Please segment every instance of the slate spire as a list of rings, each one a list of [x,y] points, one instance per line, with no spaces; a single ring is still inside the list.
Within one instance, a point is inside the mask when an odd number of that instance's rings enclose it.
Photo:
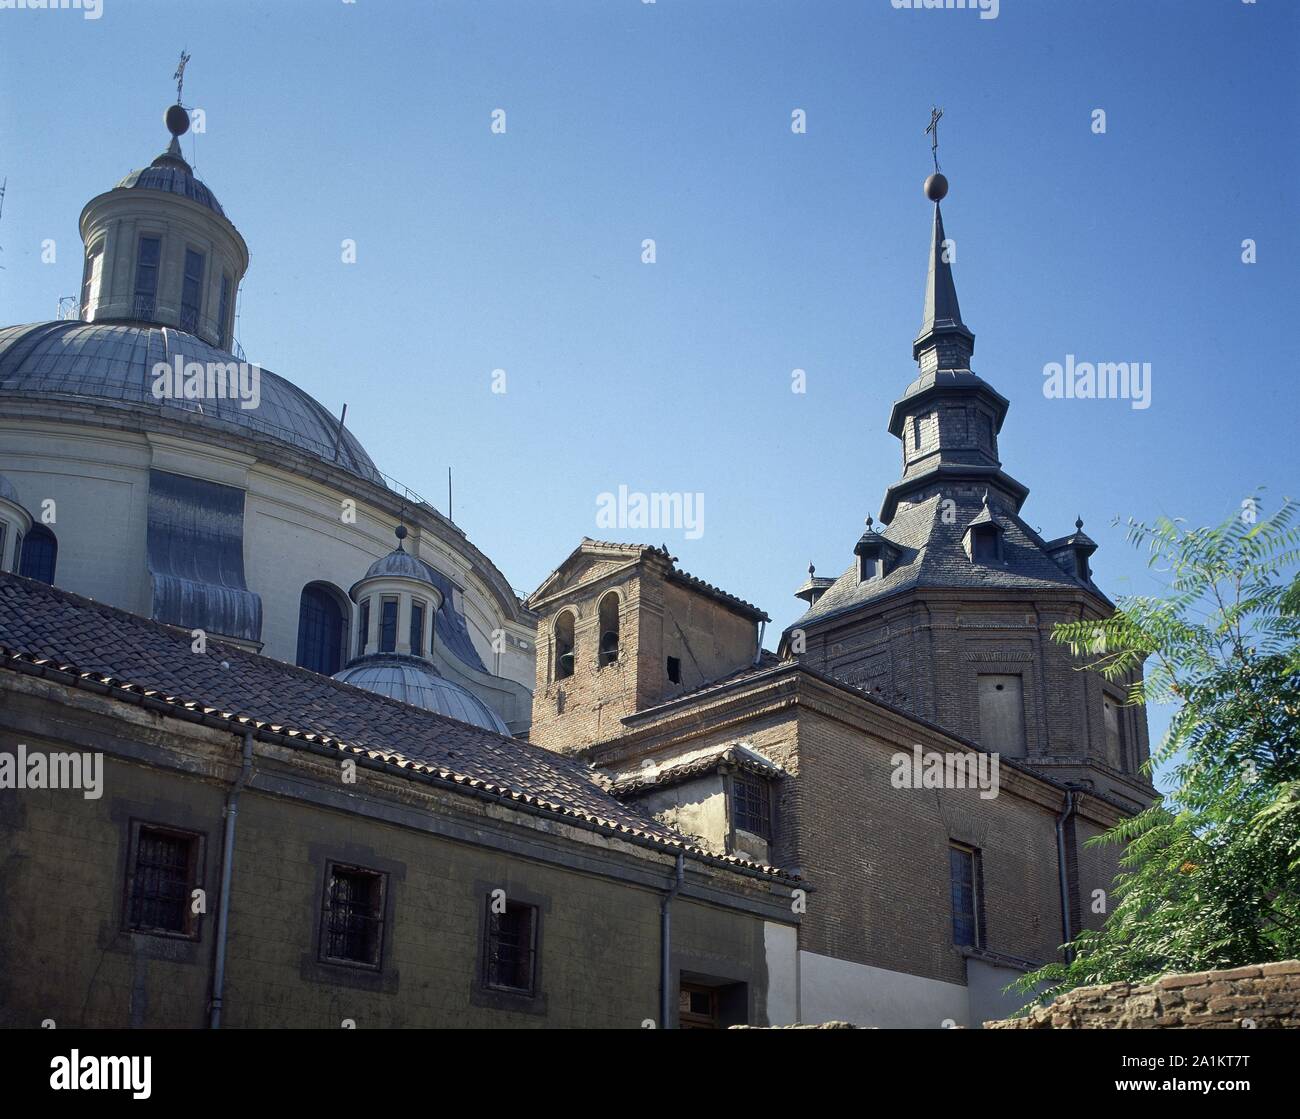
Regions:
[[[968,368],[974,345],[974,336],[962,320],[951,264],[955,256],[955,244],[946,237],[939,201],[947,194],[947,179],[937,171],[926,180],[925,193],[934,203],[934,216],[922,324],[913,347],[914,358],[924,366],[937,369]]]

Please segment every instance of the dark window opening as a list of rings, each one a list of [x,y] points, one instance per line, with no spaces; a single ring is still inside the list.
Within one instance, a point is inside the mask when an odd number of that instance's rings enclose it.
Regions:
[[[979,859],[977,850],[954,843],[949,846],[950,866],[950,892],[952,908],[953,941],[955,945],[977,947],[981,942],[979,912]]]
[[[666,667],[668,679],[672,683],[677,684],[681,684],[681,662],[679,658],[675,657],[668,657]]]
[[[424,608],[422,604],[417,602],[412,602],[409,635],[410,654],[417,656],[422,656],[424,651],[423,640],[424,618]]]
[[[385,875],[379,872],[330,863],[322,914],[321,954],[324,959],[378,968],[381,962],[384,916],[384,897]]]
[[[602,666],[617,662],[619,655],[620,628],[619,617],[619,600],[617,594],[610,592],[601,599],[599,610],[599,622],[600,636],[599,662]]]
[[[57,541],[53,533],[43,525],[35,524],[21,541],[21,556],[18,573],[23,576],[53,586],[57,561]]]
[[[202,254],[186,249],[182,292],[180,325],[183,330],[194,332],[198,330],[202,299],[202,285],[205,260]]]
[[[733,817],[734,827],[748,832],[766,840],[771,838],[771,806],[770,785],[766,779],[750,773],[742,772],[734,775],[732,779]]]
[[[141,237],[138,244],[137,264],[135,280],[133,317],[138,318],[151,319],[154,315],[157,291],[161,241],[157,237]]]
[[[978,562],[996,562],[998,558],[998,535],[996,530],[984,529],[976,529],[972,535],[972,558]]]
[[[555,652],[555,663],[554,678],[558,680],[570,677],[574,674],[575,620],[573,612],[565,610],[556,619],[554,644]]]
[[[537,924],[537,908],[531,905],[506,901],[502,912],[494,912],[494,899],[490,894],[487,901],[486,938],[484,956],[484,982],[486,986],[531,995],[535,992]]]
[[[127,913],[127,927],[136,932],[195,935],[198,917],[191,910],[192,892],[197,886],[199,862],[199,837],[194,834],[152,826],[140,825],[136,834],[132,865],[128,879],[129,891]]]
[[[395,652],[398,619],[398,603],[396,599],[383,599],[381,607],[380,631],[379,652]]]
[[[345,642],[345,624],[344,615],[337,598],[330,590],[318,585],[308,585],[301,593],[298,638],[297,665],[327,675],[333,675],[341,669]]]
[[[367,598],[360,606],[359,629],[357,647],[357,656],[364,655],[368,639],[370,616],[370,602]]]
[[[683,1029],[721,1029],[721,1023],[718,989],[683,983],[680,988],[679,999],[679,1027]]]

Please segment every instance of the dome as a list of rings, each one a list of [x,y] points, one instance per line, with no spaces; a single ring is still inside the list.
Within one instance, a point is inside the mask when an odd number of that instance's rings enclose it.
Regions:
[[[399,547],[385,556],[372,563],[359,583],[375,577],[401,577],[413,579],[426,583],[434,582],[429,567],[421,560]]]
[[[225,213],[211,190],[200,180],[195,177],[189,165],[179,154],[179,146],[173,141],[176,153],[169,152],[158,157],[150,166],[140,170],[133,171],[116,184],[115,189],[152,189],[185,196],[225,218]]]
[[[481,700],[466,689],[439,675],[426,663],[416,658],[388,654],[369,656],[337,673],[333,678],[366,690],[485,729],[508,736],[511,732],[498,715]]]
[[[154,364],[173,364],[178,355],[183,361],[230,363],[234,356],[180,330],[156,325],[59,321],[0,328],[0,400],[20,398],[42,403],[74,401],[104,412],[114,408],[162,417],[186,412],[186,420],[221,431],[234,429],[250,437],[276,440],[382,486],[383,478],[357,439],[344,428],[340,440],[338,421],[319,402],[283,378],[261,368],[259,407],[245,410],[238,399],[158,401],[152,394]]]

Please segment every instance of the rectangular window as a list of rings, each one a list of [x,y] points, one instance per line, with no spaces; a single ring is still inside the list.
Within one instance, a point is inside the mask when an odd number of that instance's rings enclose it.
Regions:
[[[180,327],[192,333],[198,329],[202,300],[202,287],[205,259],[201,253],[186,249],[182,294]]]
[[[1108,695],[1103,698],[1104,708],[1104,725],[1106,737],[1107,760],[1112,766],[1123,769],[1125,764],[1122,719],[1119,701]]]
[[[370,604],[368,598],[361,605],[357,652],[357,656],[364,655],[369,638],[368,636],[370,616]]]
[[[978,680],[980,730],[979,743],[987,750],[1014,757],[1026,756],[1024,708],[1022,678],[1018,675],[980,674]]]
[[[960,844],[953,843],[949,846],[953,941],[955,945],[977,947],[982,941],[979,916],[979,859],[977,850]]]
[[[93,321],[90,316],[93,305],[97,302],[102,280],[103,248],[102,243],[92,251],[86,262],[81,299],[81,317],[86,321]]]
[[[771,838],[770,785],[766,779],[749,773],[741,772],[732,776],[733,812],[733,823],[735,828],[746,831],[766,840]]]
[[[232,282],[229,274],[223,274],[221,282],[218,328],[219,343],[224,346],[228,345],[228,339],[230,332],[230,309]]]
[[[395,652],[396,644],[398,609],[398,600],[391,598],[385,598],[382,602],[381,611],[379,652]]]
[[[531,995],[535,993],[537,925],[537,906],[514,902],[495,903],[493,895],[487,897],[486,933],[484,951],[484,983],[487,987]],[[505,910],[495,913],[503,905]]]
[[[322,907],[322,927],[320,952],[323,960],[358,965],[377,969],[381,966],[386,877],[383,873],[332,862],[328,867],[325,894]]]
[[[681,683],[681,663],[679,658],[673,657],[667,657],[667,673],[669,681],[675,684]]]
[[[128,891],[126,922],[129,929],[137,932],[197,937],[198,919],[191,909],[192,893],[198,886],[201,842],[198,834],[157,826],[140,824],[135,826],[127,881]]]
[[[134,316],[141,318],[151,318],[154,314],[158,284],[158,276],[161,240],[155,237],[140,237],[138,245],[138,250],[134,292]]]
[[[409,639],[411,655],[423,656],[424,607],[422,603],[412,601]]]

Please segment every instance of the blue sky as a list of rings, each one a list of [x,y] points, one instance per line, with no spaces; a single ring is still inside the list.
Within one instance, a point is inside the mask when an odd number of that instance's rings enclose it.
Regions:
[[[1032,489],[1023,515],[1049,537],[1065,533],[1080,513],[1097,542],[1096,580],[1112,597],[1158,589],[1113,517],[1217,522],[1262,486],[1267,510],[1296,489],[1294,337],[1299,6],[1279,0],[1131,3],[1002,0],[996,20],[966,11],[895,11],[888,0],[810,3],[716,0],[400,3],[281,0],[273,4],[106,1],[98,21],[73,12],[0,11],[0,176],[9,179],[0,231],[0,322],[47,320],[81,281],[77,218],[85,201],[161,151],[176,55],[191,51],[184,100],[206,112],[206,133],[185,137],[184,150],[248,241],[253,261],[241,296],[239,334],[249,358],[293,380],[347,419],[381,468],[445,508],[447,465],[456,471],[456,519],[522,592],[535,586],[596,524],[597,495],[619,488],[704,494],[704,535],[688,540],[681,529],[622,533],[669,544],[684,568],[768,609],[777,632],[803,608],[792,596],[810,560],[832,576],[847,567],[862,524],[899,472],[900,449],[885,427],[890,405],[915,374],[909,348],[920,320],[930,209],[919,188],[931,165],[924,129],[931,104],[943,105],[940,158],[952,188],[944,210],[964,317],[978,337],[974,367],[1013,403],[1000,440],[1004,467]],[[1081,360],[1151,362],[1152,404],[1044,399],[1042,367],[1071,353]],[[1242,239],[1257,239],[1258,263],[1242,264]],[[340,262],[342,239],[357,241],[357,263]],[[807,393],[790,392],[793,369],[807,370]],[[807,112],[807,134],[790,131],[792,110]],[[43,239],[57,241],[57,263],[41,263]],[[640,262],[644,238],[656,240],[657,263]],[[506,370],[506,393],[491,392],[493,369]],[[489,129],[496,108],[506,110],[506,134]],[[1104,136],[1090,128],[1096,108],[1108,114]]]

